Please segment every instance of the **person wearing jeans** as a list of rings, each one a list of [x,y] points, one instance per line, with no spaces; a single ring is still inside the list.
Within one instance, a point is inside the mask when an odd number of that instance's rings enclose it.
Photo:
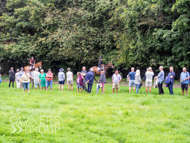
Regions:
[[[23,89],[24,93],[27,88],[27,92],[29,92],[30,78],[31,78],[29,74],[28,73],[29,69],[28,68],[24,71],[26,72],[22,75],[21,80],[22,81],[24,90]]]
[[[158,82],[159,94],[164,94],[163,88],[162,85],[164,81],[164,78],[165,74],[163,70],[163,66],[160,66],[159,69],[160,71],[157,77],[156,79],[155,77],[155,80],[158,79]]]
[[[131,69],[131,71],[128,75],[129,78],[130,76],[129,85],[129,94],[131,91],[131,87],[133,87],[133,91],[135,91],[135,74],[137,74],[133,71],[135,70],[133,66]]]
[[[88,73],[87,73],[85,78],[86,82],[88,85],[88,87],[87,92],[90,93],[91,93],[91,91],[93,83],[94,77],[94,72],[93,74],[94,69],[92,67]]]
[[[170,67],[170,71],[168,75],[169,76],[170,76],[171,81],[168,85],[168,90],[169,88],[170,95],[173,95],[173,87],[175,76],[175,72],[173,71],[173,67]]]
[[[53,72],[52,74],[51,69],[48,69],[48,72],[46,74],[46,78],[47,86],[46,84],[46,89],[47,91],[49,86],[50,86],[50,90],[52,90],[53,78]]]
[[[135,79],[136,91],[137,95],[140,88],[141,78],[140,74],[140,70],[136,70]]]
[[[83,90],[87,91],[86,85],[86,81],[85,78],[87,73],[86,68],[84,65],[82,68],[81,75],[83,76],[82,80],[83,78]]]

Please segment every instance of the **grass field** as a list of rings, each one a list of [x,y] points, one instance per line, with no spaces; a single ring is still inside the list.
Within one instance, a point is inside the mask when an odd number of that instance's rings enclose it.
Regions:
[[[96,142],[117,142],[121,143],[128,142],[180,142],[178,143],[190,142],[190,96],[181,96],[181,90],[176,88],[172,97],[168,93],[168,89],[164,88],[166,95],[158,95],[158,89],[153,89],[152,94],[145,94],[145,87],[141,88],[138,95],[134,93],[128,94],[128,87],[123,85],[121,86],[118,94],[111,94],[112,89],[111,85],[106,85],[106,93],[104,94],[99,93],[97,96],[95,93],[95,84],[93,87],[93,91],[91,94],[83,93],[78,94],[75,85],[73,93],[66,90],[67,86],[65,84],[65,91],[58,91],[58,85],[54,84],[52,91],[30,90],[30,93],[24,93],[18,89],[8,88],[8,82],[3,82],[0,86],[0,142],[20,142],[37,142],[41,143],[52,142],[59,142],[63,143],[68,142],[89,142],[87,143]]]

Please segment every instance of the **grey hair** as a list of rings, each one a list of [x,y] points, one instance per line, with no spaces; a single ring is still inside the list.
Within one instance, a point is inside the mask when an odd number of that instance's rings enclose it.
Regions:
[[[89,70],[93,72],[95,70],[93,68],[89,68],[91,69]]]
[[[163,66],[160,66],[159,69],[163,69]]]
[[[39,70],[42,72],[43,71],[44,73],[44,70],[43,69]]]
[[[152,70],[152,67],[147,68],[150,70]]]
[[[86,69],[85,65],[84,67],[83,65],[82,69],[85,68]]]
[[[67,67],[67,71],[70,71],[72,69],[68,68]]]
[[[134,67],[132,67],[131,70],[134,70]]]

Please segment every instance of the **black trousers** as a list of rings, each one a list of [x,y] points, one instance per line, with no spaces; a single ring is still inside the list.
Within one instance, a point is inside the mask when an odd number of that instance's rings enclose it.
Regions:
[[[162,88],[163,81],[162,83],[158,83],[159,93],[160,94],[164,94],[163,87]]]
[[[14,87],[14,80],[10,80],[9,83],[9,88],[11,85],[12,82],[12,87]]]

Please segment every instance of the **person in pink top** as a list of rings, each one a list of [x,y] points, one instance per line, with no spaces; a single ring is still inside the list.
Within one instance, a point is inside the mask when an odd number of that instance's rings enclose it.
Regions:
[[[77,81],[76,82],[77,86],[77,90],[79,94],[79,89],[81,89],[81,94],[82,92],[83,81],[82,78],[83,78],[80,72],[77,72]]]
[[[53,78],[53,72],[52,74],[51,69],[48,69],[48,72],[46,74],[46,90],[48,90],[49,85],[51,90],[52,90]]]

